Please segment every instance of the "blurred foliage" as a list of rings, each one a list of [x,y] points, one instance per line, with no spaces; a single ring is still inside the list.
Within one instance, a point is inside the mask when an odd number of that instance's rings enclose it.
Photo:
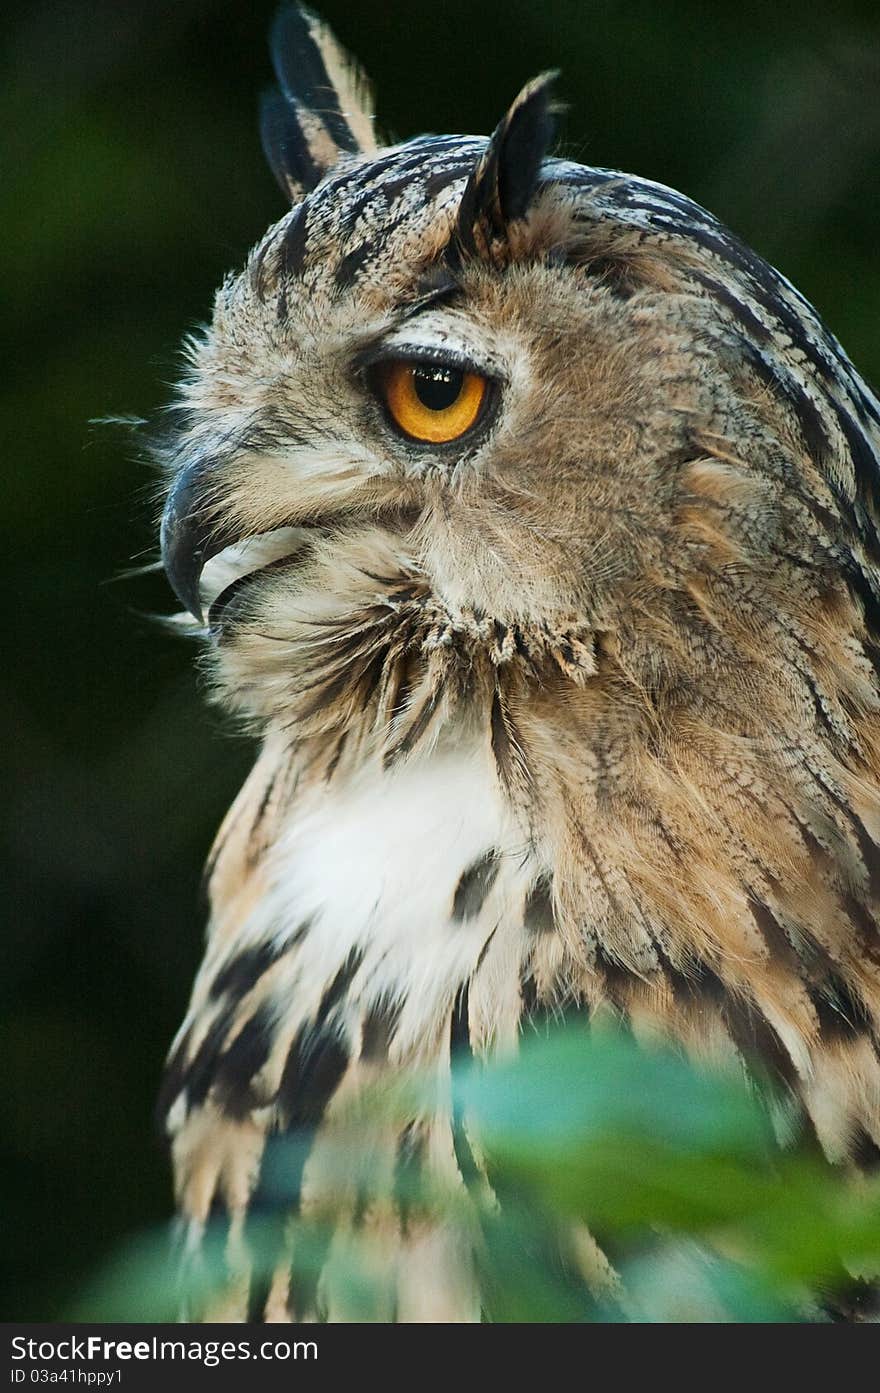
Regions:
[[[7,464],[2,515],[7,658],[0,679],[6,924],[0,938],[4,1085],[0,1107],[7,1204],[1,1310],[5,1317],[48,1318],[62,1310],[73,1286],[119,1236],[160,1220],[171,1204],[167,1162],[149,1116],[164,1050],[182,1014],[200,952],[203,911],[197,902],[198,874],[214,829],[246,771],[251,751],[201,705],[190,648],[166,636],[150,617],[171,607],[160,576],[120,581],[123,571],[155,554],[156,480],[135,435],[89,423],[113,415],[153,418],[170,393],[181,335],[209,313],[213,289],[283,209],[260,152],[255,117],[257,94],[269,77],[265,38],[274,0],[36,0],[4,7],[0,120],[4,143],[0,277],[8,322],[2,391]],[[880,14],[874,0],[834,4],[621,0],[444,0],[388,0],[380,6],[325,0],[319,7],[375,78],[382,124],[397,136],[431,129],[488,131],[524,79],[543,67],[561,66],[566,149],[584,161],[630,169],[679,187],[723,217],[811,297],[867,376],[880,378],[880,277],[876,232],[880,168]]]
[[[376,1093],[339,1132],[335,1150],[322,1141],[321,1171],[326,1197],[320,1215],[290,1220],[309,1139],[305,1133],[272,1139],[268,1185],[264,1169],[259,1212],[245,1236],[259,1286],[268,1286],[283,1250],[297,1280],[313,1290],[330,1250],[334,1198],[344,1213],[356,1195],[359,1210],[373,1218],[334,1248],[334,1285],[350,1319],[388,1319],[394,1303],[388,1283],[387,1233],[375,1219],[392,1197],[408,1224],[439,1218],[480,1231],[476,1246],[488,1319],[499,1321],[815,1321],[829,1318],[823,1305],[855,1291],[855,1275],[880,1275],[880,1176],[868,1181],[843,1176],[804,1144],[779,1151],[771,1123],[782,1100],[735,1075],[701,1073],[672,1051],[646,1052],[620,1031],[567,1028],[540,1040],[532,1037],[513,1061],[457,1070],[452,1088],[455,1124],[486,1159],[488,1179],[475,1171],[468,1189],[442,1193],[414,1169],[399,1171],[392,1186],[379,1152],[364,1145],[365,1123],[373,1122],[382,1137],[401,1131],[419,1103],[430,1110],[431,1095]],[[216,1222],[209,1229],[202,1254],[181,1272],[165,1231],[127,1243],[83,1290],[73,1311],[74,1319],[173,1320],[180,1302],[198,1313],[238,1271],[235,1240]],[[595,1242],[611,1257],[616,1276],[596,1256]]]

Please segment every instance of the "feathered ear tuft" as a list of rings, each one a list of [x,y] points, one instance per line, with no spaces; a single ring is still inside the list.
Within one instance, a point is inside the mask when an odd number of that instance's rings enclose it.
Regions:
[[[541,163],[554,136],[556,107],[552,101],[553,85],[558,74],[551,70],[535,78],[523,88],[494,132],[471,173],[462,196],[452,246],[465,255],[484,254],[496,242],[506,240],[509,224],[524,218],[535,196]]]
[[[378,147],[373,129],[373,108],[370,87],[361,70],[339,45],[329,28],[305,7],[284,4],[277,13],[271,30],[270,49],[279,88],[265,93],[261,110],[261,136],[266,157],[283,191],[295,204],[346,154],[371,153]]]

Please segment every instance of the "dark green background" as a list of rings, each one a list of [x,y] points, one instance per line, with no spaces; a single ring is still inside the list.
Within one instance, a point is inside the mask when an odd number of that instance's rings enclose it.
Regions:
[[[270,75],[264,39],[273,5],[205,0],[69,0],[17,9],[7,21],[2,80],[2,303],[10,314],[2,373],[4,614],[7,622],[0,696],[4,736],[2,997],[3,1249],[8,1275],[0,1317],[46,1319],[64,1311],[83,1274],[127,1234],[163,1218],[171,1207],[168,1168],[150,1117],[164,1050],[181,1016],[200,951],[199,869],[217,823],[248,766],[250,751],[201,701],[189,646],[167,635],[149,616],[172,609],[161,578],[120,579],[128,567],[153,557],[157,479],[127,431],[89,423],[115,414],[153,417],[170,395],[181,335],[207,315],[215,286],[283,207],[258,147],[256,97]],[[375,78],[382,126],[400,138],[423,131],[488,131],[523,81],[548,65],[562,67],[565,149],[586,162],[627,168],[681,188],[720,215],[812,298],[868,377],[880,378],[880,11],[877,4],[607,3],[507,0],[367,4],[327,0],[322,11]]]

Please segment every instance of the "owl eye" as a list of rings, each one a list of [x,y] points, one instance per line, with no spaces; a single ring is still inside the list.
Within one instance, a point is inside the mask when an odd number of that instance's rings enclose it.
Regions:
[[[480,374],[452,364],[428,361],[397,360],[378,365],[374,378],[376,390],[395,426],[410,439],[424,443],[443,444],[459,439],[479,421],[487,398],[488,380]]]

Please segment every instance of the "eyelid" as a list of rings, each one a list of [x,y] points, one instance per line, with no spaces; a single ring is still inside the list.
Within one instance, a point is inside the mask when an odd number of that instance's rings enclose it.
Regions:
[[[352,360],[352,368],[357,375],[361,375],[370,369],[382,364],[400,361],[437,363],[484,378],[490,386],[504,385],[497,374],[462,351],[444,346],[383,341],[369,345],[355,354]]]

